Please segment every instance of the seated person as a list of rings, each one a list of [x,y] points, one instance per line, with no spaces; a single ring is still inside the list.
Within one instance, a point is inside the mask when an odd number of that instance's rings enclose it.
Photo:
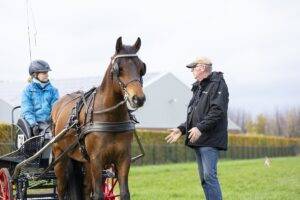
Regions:
[[[40,60],[32,61],[29,67],[29,72],[30,76],[29,83],[24,90],[22,95],[21,110],[21,115],[29,124],[32,129],[32,132],[34,136],[39,134],[50,126],[51,114],[52,107],[54,103],[58,100],[59,95],[57,89],[51,85],[48,76],[48,72],[51,71],[48,63],[44,61]],[[48,140],[51,137],[50,132],[47,132],[50,134],[45,136]]]

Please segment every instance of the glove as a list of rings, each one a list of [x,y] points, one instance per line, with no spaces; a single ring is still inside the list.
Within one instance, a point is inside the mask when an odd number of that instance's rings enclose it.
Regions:
[[[37,124],[33,126],[32,129],[33,135],[36,135],[34,136],[39,135],[39,126]]]

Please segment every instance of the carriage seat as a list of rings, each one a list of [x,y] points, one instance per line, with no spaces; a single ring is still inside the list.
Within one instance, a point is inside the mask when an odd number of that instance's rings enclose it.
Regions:
[[[23,118],[19,118],[17,122],[17,124],[22,131],[24,135],[25,139],[26,140],[32,137],[33,135],[32,130],[28,122]]]
[[[29,157],[33,155],[45,145],[50,139],[48,138],[39,138],[41,137],[31,138],[34,136],[32,130],[32,129],[27,121],[23,118],[19,118],[17,122],[17,125],[21,131],[24,136],[24,141],[22,142],[28,141],[23,147],[22,151]],[[42,167],[47,167],[49,163],[49,159],[51,154],[51,146],[44,151],[39,159],[39,166]],[[41,131],[41,135],[45,136],[46,130],[48,133],[49,129],[49,125],[48,127]],[[23,143],[18,143],[16,148],[20,148]]]

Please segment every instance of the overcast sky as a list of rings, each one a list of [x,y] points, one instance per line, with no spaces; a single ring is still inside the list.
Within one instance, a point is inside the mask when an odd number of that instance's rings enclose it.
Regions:
[[[139,54],[141,59],[146,62],[149,72],[172,72],[189,86],[194,81],[190,72],[184,66],[199,56],[206,56],[212,59],[214,70],[223,71],[230,90],[230,108],[242,108],[256,114],[262,112],[270,112],[276,108],[286,108],[300,105],[300,13],[300,1],[259,0],[245,1],[238,0],[208,1],[195,0],[175,1],[143,1],[139,0],[131,1],[59,0],[44,1],[38,0],[30,0],[32,11],[29,19],[33,59],[39,58],[48,61],[54,71],[49,74],[56,79],[99,75],[103,74],[114,51],[116,39],[123,35],[123,42],[127,44],[133,44],[138,36],[142,38],[142,45]],[[1,70],[0,80],[27,80],[29,59],[26,10],[26,0],[0,0],[0,66]],[[34,22],[37,30],[36,41],[36,47],[34,40]]]

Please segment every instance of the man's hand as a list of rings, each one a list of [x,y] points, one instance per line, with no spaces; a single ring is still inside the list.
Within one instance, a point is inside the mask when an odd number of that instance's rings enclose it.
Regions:
[[[165,140],[168,142],[166,143],[173,143],[177,141],[180,137],[182,134],[183,133],[179,130],[181,129],[175,128],[170,130],[171,132],[166,138],[165,136]]]
[[[198,140],[202,133],[200,131],[197,127],[194,127],[188,131],[189,133],[188,139],[189,138],[191,143],[193,143]]]

